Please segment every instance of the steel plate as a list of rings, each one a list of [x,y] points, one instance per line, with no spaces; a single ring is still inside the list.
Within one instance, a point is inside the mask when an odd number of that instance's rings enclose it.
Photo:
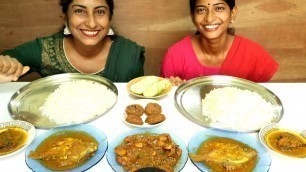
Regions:
[[[74,80],[85,80],[94,82],[99,83],[104,85],[118,97],[118,91],[116,86],[112,82],[105,78],[99,76],[86,74],[74,73],[68,73],[64,74],[55,75],[43,78],[32,82],[16,91],[13,95],[9,103],[8,108],[12,117],[16,119],[27,121],[31,123],[35,126],[39,128],[51,128],[60,126],[64,126],[55,123],[41,113],[39,109],[44,103],[46,98],[60,85],[65,82],[68,82]],[[116,102],[117,97],[115,103],[105,112],[93,118],[90,118],[82,123],[86,123],[94,120],[98,118],[104,114],[112,108]]]
[[[258,84],[244,79],[228,76],[217,75],[213,76],[201,77],[190,80],[183,84],[178,87],[175,93],[175,104],[179,111],[185,116],[195,122],[201,125],[206,127],[222,129],[232,131],[239,131],[231,129],[222,127],[215,127],[210,121],[206,121],[202,113],[202,105],[201,103],[207,93],[216,88],[220,88],[232,86],[237,88],[244,89],[256,92],[260,95],[267,101],[271,103],[275,108],[274,113],[275,111],[276,117],[270,120],[271,123],[276,123],[282,118],[283,114],[283,107],[280,99],[272,92],[266,88]],[[240,132],[250,132],[259,131],[261,128],[251,128],[243,131]]]

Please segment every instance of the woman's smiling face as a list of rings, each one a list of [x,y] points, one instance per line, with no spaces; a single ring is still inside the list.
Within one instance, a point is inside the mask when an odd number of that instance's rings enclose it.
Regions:
[[[214,39],[219,37],[225,34],[227,34],[227,30],[231,22],[236,16],[236,12],[237,10],[235,6],[232,11],[227,3],[223,0],[197,0],[196,2],[195,9],[192,15],[193,22],[196,27],[201,34],[202,35],[206,38],[209,39]]]
[[[110,15],[109,8],[105,0],[75,0],[69,5],[68,10],[67,23],[70,30],[72,34],[74,39],[80,42],[85,45],[97,45],[107,34],[109,30],[110,26]]]

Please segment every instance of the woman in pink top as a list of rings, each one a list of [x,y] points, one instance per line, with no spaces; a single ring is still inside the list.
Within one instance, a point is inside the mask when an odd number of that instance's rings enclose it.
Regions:
[[[228,26],[235,20],[237,12],[237,8],[235,5],[235,0],[190,0],[190,11],[192,20],[198,31],[198,34],[191,36],[187,36],[169,48],[163,60],[161,71],[161,76],[171,79],[172,83],[178,85],[185,81],[199,76],[216,75],[228,75],[242,78],[257,82],[264,82],[269,81],[278,68],[278,64],[259,44],[240,36],[234,35],[234,30]]]

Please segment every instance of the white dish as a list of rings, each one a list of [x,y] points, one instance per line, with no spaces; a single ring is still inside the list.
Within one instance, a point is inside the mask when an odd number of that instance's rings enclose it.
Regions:
[[[151,99],[140,99],[136,100],[131,103],[124,108],[126,108],[128,106],[134,104],[138,104],[142,106],[144,109],[148,103],[155,103],[159,104],[162,108],[162,114],[165,115],[166,119],[163,121],[157,124],[151,125],[147,123],[145,123],[145,118],[146,120],[147,115],[144,114],[141,116],[142,120],[144,123],[143,125],[139,125],[130,123],[126,121],[127,114],[125,113],[125,109],[124,110],[123,121],[127,124],[134,127],[143,128],[151,128],[156,127],[162,125],[167,119],[167,115],[166,117],[165,111],[163,107],[158,101]]]
[[[288,129],[288,128],[284,126],[280,126],[276,124],[271,124],[262,128],[259,132],[259,139],[262,144],[269,150],[278,155],[289,158],[299,158],[287,155],[282,154],[276,151],[271,147],[267,143],[265,138],[270,132],[278,130],[286,131],[298,134],[306,140],[306,130],[300,128],[296,128]],[[299,157],[300,158],[306,158],[306,154],[304,157]]]
[[[19,127],[23,129],[28,133],[28,137],[27,140],[23,146],[13,152],[10,153],[5,155],[0,156],[0,158],[2,158],[16,154],[25,148],[34,140],[36,131],[35,132],[35,127],[31,124],[27,122],[23,121],[22,121],[17,120],[8,122],[0,123],[0,130],[3,129],[13,127]]]
[[[145,78],[146,77],[148,76],[141,76],[143,77],[139,77],[132,80],[128,82],[127,86],[127,90],[130,94],[139,98],[152,98],[150,99],[157,98],[155,99],[160,98],[167,95],[171,90],[172,89],[172,85],[168,86],[167,88],[157,95],[156,96],[148,97],[145,96],[141,94],[137,94],[132,92],[131,89],[131,85],[132,85]],[[165,79],[161,77],[156,77],[158,78],[158,81]]]

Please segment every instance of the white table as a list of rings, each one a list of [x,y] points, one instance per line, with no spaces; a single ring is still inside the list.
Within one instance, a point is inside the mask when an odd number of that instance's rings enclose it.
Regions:
[[[305,127],[306,119],[306,83],[265,83],[261,85],[266,87],[276,94],[282,101],[284,108],[284,115],[279,123],[289,127]],[[117,103],[110,111],[98,119],[88,124],[96,126],[106,134],[109,143],[117,136],[123,132],[133,129],[132,127],[128,126],[123,122],[122,117],[125,107],[130,103],[137,99],[126,92],[126,83],[115,83],[118,89],[119,94]],[[174,104],[174,95],[176,88],[175,86],[168,95],[158,100],[164,108],[163,110],[167,113],[167,119],[165,123],[159,127],[162,129],[174,133],[182,139],[185,143],[187,145],[192,136],[199,131],[204,130],[205,128],[191,121],[181,114],[176,108]],[[302,172],[306,172],[306,159],[287,158],[271,152],[270,153],[272,161],[270,172],[285,172],[289,171]],[[0,84],[0,122],[6,122],[14,119],[9,114],[7,106],[12,95],[16,91],[28,83],[22,82],[10,82],[12,83]],[[0,159],[0,167],[1,171],[32,171],[26,166],[24,150],[13,156]],[[102,160],[95,166],[87,171],[98,171],[109,172],[113,171],[109,165],[105,155]],[[195,172],[199,171],[192,163],[189,159],[182,172]],[[36,137],[47,130],[37,129]],[[258,140],[258,133],[248,133],[252,136]]]

